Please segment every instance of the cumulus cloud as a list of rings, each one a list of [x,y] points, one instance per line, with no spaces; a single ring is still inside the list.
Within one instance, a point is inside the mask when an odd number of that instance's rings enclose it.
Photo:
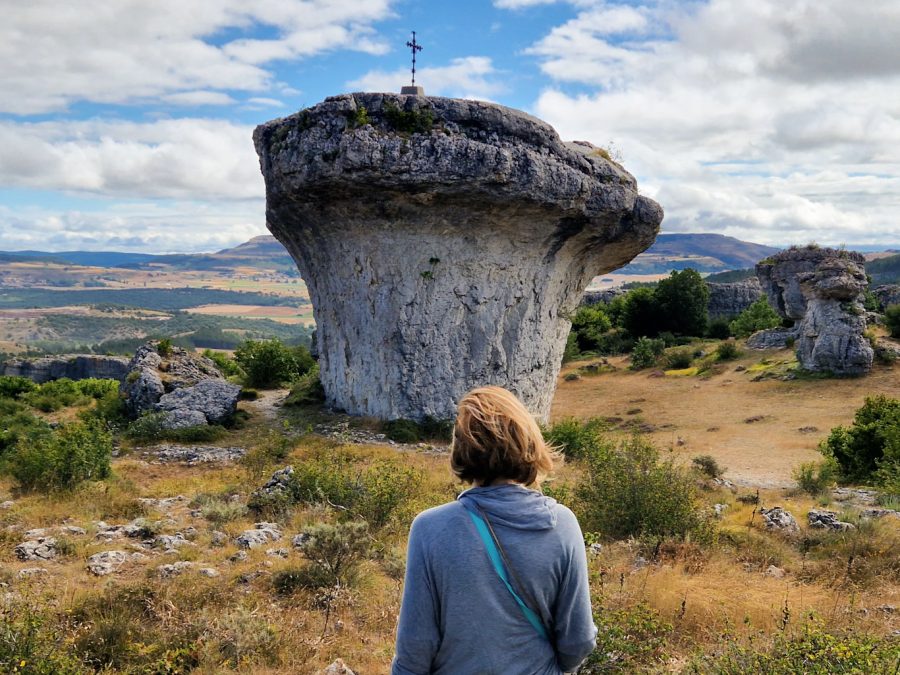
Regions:
[[[97,194],[109,197],[214,199],[223,200],[260,199],[265,193],[251,136],[253,127],[218,120],[183,118],[145,123],[118,121],[103,121],[19,123],[0,121],[0,184],[22,188],[71,191]]]
[[[863,4],[834,0],[803,1],[786,5],[776,0],[710,0],[704,3],[649,2],[628,5],[597,1],[579,9],[576,18],[554,28],[527,50],[556,84],[544,90],[535,105],[535,112],[555,125],[564,137],[616,142],[623,152],[626,166],[640,177],[644,191],[658,198],[667,210],[665,231],[718,231],[765,243],[780,244],[814,239],[822,243],[900,243],[895,196],[900,183],[900,98],[888,94],[900,90],[900,6],[892,0],[876,0]],[[589,93],[571,93],[571,85],[587,89]]]
[[[242,0],[119,0],[107,3],[75,3],[64,0],[36,0],[28,2],[5,3],[0,28],[0,79],[3,83],[0,112],[23,115],[60,111],[76,101],[119,103],[141,98],[178,95],[207,97],[203,104],[230,102],[223,93],[217,101],[210,98],[210,92],[221,90],[261,92],[273,85],[271,73],[263,66],[276,59],[297,59],[337,48],[381,54],[388,48],[374,32],[371,24],[390,15],[390,0],[265,0],[253,3]],[[226,33],[240,36],[223,42]]]
[[[490,58],[479,56],[470,56],[453,59],[449,65],[417,69],[417,83],[423,85],[428,95],[441,95],[468,98],[489,99],[504,91],[505,88]],[[408,83],[410,78],[410,73],[408,69],[401,68],[394,71],[373,70],[359,78],[349,82],[345,85],[353,91],[399,92],[400,87]]]

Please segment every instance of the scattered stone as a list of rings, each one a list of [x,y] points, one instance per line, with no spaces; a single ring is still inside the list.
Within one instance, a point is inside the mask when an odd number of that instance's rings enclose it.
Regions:
[[[573,311],[592,277],[625,265],[654,241],[663,213],[658,204],[638,194],[635,179],[588,142],[563,143],[549,125],[521,112],[490,103],[437,97],[367,93],[330,97],[318,105],[257,127],[253,135],[267,189],[267,224],[273,234],[294,254],[316,311],[320,377],[329,405],[354,414],[386,419],[455,418],[455,401],[490,374],[490,382],[516,391],[529,410],[543,420],[548,416]],[[435,130],[410,134],[396,129],[389,111],[393,106]],[[370,124],[354,127],[347,119],[365,106]],[[385,279],[390,279],[391,293],[383,293]],[[516,255],[510,256],[510,239],[516,242]]]
[[[354,671],[349,668],[342,659],[338,658],[323,670],[316,674],[319,675],[355,675]]]
[[[56,558],[58,553],[56,539],[52,537],[40,537],[33,540],[29,540],[21,543],[15,547],[15,552],[18,558],[24,561],[47,560],[51,560]]]
[[[792,533],[799,531],[799,527],[794,517],[790,513],[778,505],[770,509],[761,508],[759,512],[763,517],[766,529],[775,530],[779,530],[783,532]]]
[[[814,426],[806,426],[798,428],[798,432],[805,434],[816,433],[820,430]]]
[[[185,538],[183,534],[179,532],[174,535],[158,535],[153,539],[152,546],[158,548],[162,548],[167,552],[176,550],[186,545],[190,546],[194,544]]]
[[[266,550],[266,555],[273,557],[288,558],[289,554],[289,550],[286,548],[271,548]]]
[[[32,578],[40,576],[44,576],[49,575],[49,571],[45,568],[39,567],[32,568],[24,568],[18,571],[17,576],[20,579]]]
[[[676,439],[676,446],[681,447],[685,446],[687,444],[686,440],[679,436]]]
[[[750,424],[759,422],[767,419],[767,415],[755,415],[744,419],[744,424]]]
[[[643,556],[638,556],[635,560],[632,566],[632,571],[637,571],[642,569],[646,567],[649,563]]]
[[[746,366],[742,365],[739,365],[735,367],[734,372],[743,372],[747,370]]]
[[[193,526],[189,526],[183,529],[182,533],[185,539],[192,541],[196,539],[198,533],[196,528]]]
[[[900,518],[900,511],[890,509],[878,508],[868,508],[861,511],[860,516],[866,519],[892,517]]]
[[[733,490],[735,486],[730,480],[719,477],[713,479],[713,484]]]
[[[229,537],[225,532],[219,531],[213,531],[211,534],[211,539],[210,544],[214,547],[221,547],[226,545],[228,541]]]
[[[717,426],[713,426],[708,428],[705,430],[710,433],[717,432],[721,429]]]
[[[186,501],[186,497],[182,495],[176,495],[178,496],[157,499],[151,498],[139,498],[138,502],[148,507],[157,509],[163,511],[167,511],[179,504]]]
[[[729,508],[729,504],[720,503],[716,503],[713,507],[716,516],[720,518],[722,517],[725,511]]]
[[[298,548],[302,548],[305,544],[310,538],[310,535],[306,533],[302,533],[295,535],[292,539],[292,543],[293,547]]]
[[[832,495],[836,501],[854,503],[869,506],[875,505],[877,499],[879,495],[878,491],[865,489],[840,487],[833,490]]]
[[[810,510],[808,513],[808,523],[810,527],[820,529],[829,529],[839,531],[843,531],[855,529],[854,525],[847,522],[839,521],[835,513],[831,511],[821,510]]]
[[[134,552],[130,554],[129,559],[133,562],[142,562],[150,559],[148,556],[140,552]]]
[[[275,471],[266,483],[252,493],[251,499],[257,498],[261,496],[271,496],[284,493],[290,489],[290,482],[294,473],[293,466],[289,465],[279,470]]]
[[[85,529],[77,526],[69,525],[64,525],[59,528],[62,533],[67,534],[73,536],[83,536],[87,534]]]
[[[199,574],[206,577],[213,578],[219,577],[220,573],[214,568],[207,567],[199,569]]]
[[[247,560],[248,556],[247,552],[243,550],[239,550],[229,557],[229,561],[234,562],[242,562]]]
[[[655,369],[657,370],[652,370],[648,375],[649,378],[664,378],[666,373],[662,370]]]
[[[599,555],[602,551],[602,544],[596,542],[589,545],[587,550],[588,554],[595,556]]]
[[[237,537],[236,541],[239,547],[246,549],[250,549],[265,545],[271,541],[276,541],[282,538],[282,533],[277,524],[271,523],[261,522],[255,524],[253,529],[247,530]]]
[[[0,502],[0,510],[7,510],[11,509],[15,506],[15,502],[11,500],[5,500],[7,501]]]
[[[232,462],[241,459],[247,452],[245,448],[237,447],[193,446],[186,446],[165,444],[146,449],[144,455],[151,457],[162,463],[174,462],[183,463],[189,466],[218,462]]]
[[[777,579],[781,579],[785,577],[786,573],[784,569],[773,565],[769,565],[765,571],[765,576],[771,577]]]
[[[174,563],[161,565],[156,568],[157,574],[163,578],[169,578],[180,575],[185,571],[194,567],[194,563],[189,561],[180,561]]]
[[[45,528],[36,528],[28,530],[23,534],[27,539],[40,539],[45,538],[49,536],[49,531]]]
[[[118,570],[128,559],[128,553],[118,550],[111,550],[98,553],[89,557],[87,563],[87,570],[98,576],[103,576],[108,575]]]
[[[571,381],[577,381],[582,379],[580,375],[576,372],[570,372],[563,377],[564,381],[570,382]]]

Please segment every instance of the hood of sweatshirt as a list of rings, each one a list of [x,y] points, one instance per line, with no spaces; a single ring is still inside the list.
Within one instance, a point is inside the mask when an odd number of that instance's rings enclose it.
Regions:
[[[520,485],[510,484],[503,484],[493,486],[475,487],[461,493],[457,498],[464,507],[471,509],[478,507],[488,515],[492,525],[499,525],[521,530],[543,530],[555,528],[557,521],[557,503],[554,499]]]

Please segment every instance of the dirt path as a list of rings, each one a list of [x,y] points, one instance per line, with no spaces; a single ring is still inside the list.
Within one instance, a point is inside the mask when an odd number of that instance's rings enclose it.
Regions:
[[[276,419],[285,399],[289,393],[290,389],[278,389],[274,390],[259,390],[259,398],[254,401],[248,401],[244,403],[251,412],[260,415],[266,419]]]
[[[609,360],[621,370],[570,381],[560,379],[551,414],[553,420],[571,416],[579,418],[600,417],[637,418],[656,427],[649,435],[659,448],[670,448],[687,462],[695,455],[710,454],[727,468],[725,476],[734,482],[761,487],[786,487],[792,485],[791,472],[799,463],[822,459],[816,448],[834,426],[848,424],[866,396],[882,393],[892,396],[900,396],[900,365],[889,366],[879,365],[866,377],[854,379],[776,381],[772,380],[753,382],[754,373],[734,371],[737,366],[749,367],[764,357],[789,358],[790,352],[766,353],[748,351],[743,358],[729,363],[724,373],[705,379],[698,377],[650,377],[649,371],[631,372],[624,358]],[[571,365],[564,368],[563,376],[575,368]]]

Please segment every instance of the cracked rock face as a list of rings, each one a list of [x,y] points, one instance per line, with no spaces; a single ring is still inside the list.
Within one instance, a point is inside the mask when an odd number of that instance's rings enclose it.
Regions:
[[[481,102],[384,94],[357,94],[334,97],[290,117],[260,125],[253,135],[267,189],[267,226],[293,256],[308,287],[315,313],[321,379],[330,405],[353,413],[385,418],[453,418],[459,398],[473,386],[495,384],[512,389],[539,418],[548,414],[572,313],[592,277],[621,267],[653,243],[663,215],[659,204],[638,195],[634,178],[588,143],[563,143],[551,126],[521,112]]]
[[[863,375],[871,369],[874,356],[873,350],[865,336],[866,317],[862,302],[867,283],[863,256],[855,252],[807,247],[785,251],[757,264],[757,275],[772,305],[781,316],[795,321],[797,356],[802,368],[812,371],[828,371],[836,375]]]

